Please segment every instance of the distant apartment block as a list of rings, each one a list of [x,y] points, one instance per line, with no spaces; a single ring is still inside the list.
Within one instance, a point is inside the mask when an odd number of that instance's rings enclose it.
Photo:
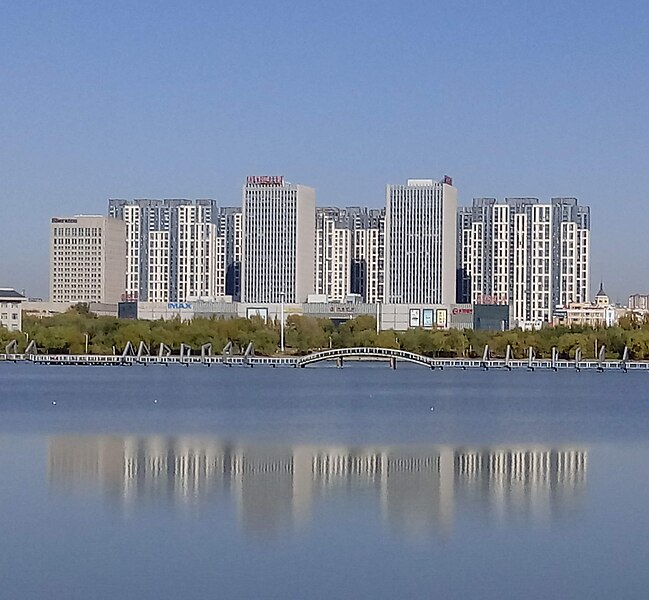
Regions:
[[[638,310],[645,311],[649,310],[649,294],[634,294],[629,296],[628,305],[629,310]]]
[[[536,198],[476,198],[470,207],[457,207],[457,190],[450,179],[409,179],[405,185],[387,185],[385,209],[315,207],[315,189],[289,183],[279,176],[250,176],[243,187],[241,207],[219,207],[215,200],[109,200],[109,214],[126,223],[126,273],[123,287],[124,297],[157,303],[217,299],[227,296],[245,303],[302,303],[313,293],[334,302],[345,302],[351,298],[368,304],[412,305],[491,304],[511,306],[511,325],[534,329],[552,321],[556,309],[589,300],[590,211],[573,198],[554,198],[545,204]],[[638,295],[630,299],[630,306],[649,303]]]
[[[303,302],[315,289],[314,258],[315,240],[315,190],[309,187],[288,183],[280,176],[250,176],[243,188],[242,216],[241,297],[244,302]]]
[[[360,295],[366,303],[384,303],[385,296],[385,209],[349,208],[352,213],[353,222],[352,259],[352,292]]]
[[[127,237],[127,269],[124,287],[124,298],[155,302],[184,301],[200,298],[217,298],[226,295],[226,277],[228,269],[225,228],[227,221],[215,200],[203,199],[194,201],[182,199],[140,199],[132,200],[110,199],[109,204],[109,216],[125,221]]]
[[[316,209],[315,241],[315,293],[319,295],[326,295],[330,301],[343,301],[351,292],[352,242],[352,229],[349,216],[345,208],[326,207]]]
[[[178,233],[178,263],[177,296],[179,301],[203,298],[216,298],[225,296],[225,238],[217,235],[217,226],[211,222],[211,217],[200,204],[190,206],[179,206]]]
[[[22,294],[11,288],[4,288],[0,287],[0,327],[3,327],[10,331],[22,331],[22,303],[27,300]]]
[[[124,291],[126,267],[126,228],[124,222],[110,217],[80,215],[71,217],[56,217],[51,219],[50,228],[50,300],[54,302],[113,303],[119,301]]]
[[[231,296],[235,300],[240,300],[241,294],[241,268],[243,237],[243,223],[241,207],[226,207],[219,210],[219,230],[225,239],[226,271],[226,295]]]
[[[580,206],[575,198],[554,198],[548,203],[541,203],[537,198],[506,198],[503,203],[493,198],[476,198],[471,207],[460,207],[457,218],[457,301],[461,303],[511,304],[513,325],[525,328],[537,328],[552,321],[553,311],[558,307],[567,307],[570,303],[586,303],[589,297],[590,243],[590,211],[588,207]]]
[[[406,185],[388,185],[386,192],[385,240],[385,301],[389,303],[450,303],[455,301],[457,191],[448,176],[440,182],[429,179],[409,179]]]
[[[335,207],[316,208],[315,284],[317,294],[326,295],[329,300],[343,301],[351,294],[358,295],[363,301],[374,303],[383,301],[384,271],[384,240],[385,210],[356,207],[339,208]]]

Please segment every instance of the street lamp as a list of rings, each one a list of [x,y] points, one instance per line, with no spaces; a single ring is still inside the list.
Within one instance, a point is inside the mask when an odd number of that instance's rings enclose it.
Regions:
[[[84,334],[85,338],[85,354],[88,355],[89,336],[88,332]]]
[[[284,306],[285,292],[280,292],[280,303],[281,301],[280,310],[280,349],[283,354],[285,349],[284,338]]]

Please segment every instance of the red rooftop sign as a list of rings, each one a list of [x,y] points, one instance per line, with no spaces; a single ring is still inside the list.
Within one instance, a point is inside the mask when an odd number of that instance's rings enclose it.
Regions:
[[[283,185],[284,181],[284,176],[248,176],[246,182],[247,185]]]

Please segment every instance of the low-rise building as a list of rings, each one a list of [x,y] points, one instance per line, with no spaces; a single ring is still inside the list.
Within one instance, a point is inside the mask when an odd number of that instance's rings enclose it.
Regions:
[[[510,326],[510,306],[502,305],[455,304],[372,304],[356,302],[259,303],[234,302],[228,297],[217,301],[175,302],[162,303],[148,302],[138,302],[137,314],[139,319],[150,320],[179,318],[184,321],[199,317],[214,318],[248,318],[257,317],[273,321],[293,315],[307,316],[317,318],[328,318],[335,322],[341,322],[365,315],[377,318],[379,330],[404,331],[411,328],[438,329],[474,329],[507,330]]]
[[[570,303],[567,307],[555,309],[554,325],[562,325],[567,327],[580,326],[587,326],[595,328],[602,327],[610,327],[616,325],[619,318],[626,310],[611,305],[609,297],[605,292],[602,283],[598,292],[593,302]]]
[[[10,331],[22,331],[22,303],[27,299],[13,288],[0,288],[0,326],[5,328]]]

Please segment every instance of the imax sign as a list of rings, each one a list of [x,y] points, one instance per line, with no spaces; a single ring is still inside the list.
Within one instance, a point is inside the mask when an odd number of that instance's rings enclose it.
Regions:
[[[187,302],[170,302],[166,305],[168,309],[177,310],[188,309],[192,309],[192,304]]]

